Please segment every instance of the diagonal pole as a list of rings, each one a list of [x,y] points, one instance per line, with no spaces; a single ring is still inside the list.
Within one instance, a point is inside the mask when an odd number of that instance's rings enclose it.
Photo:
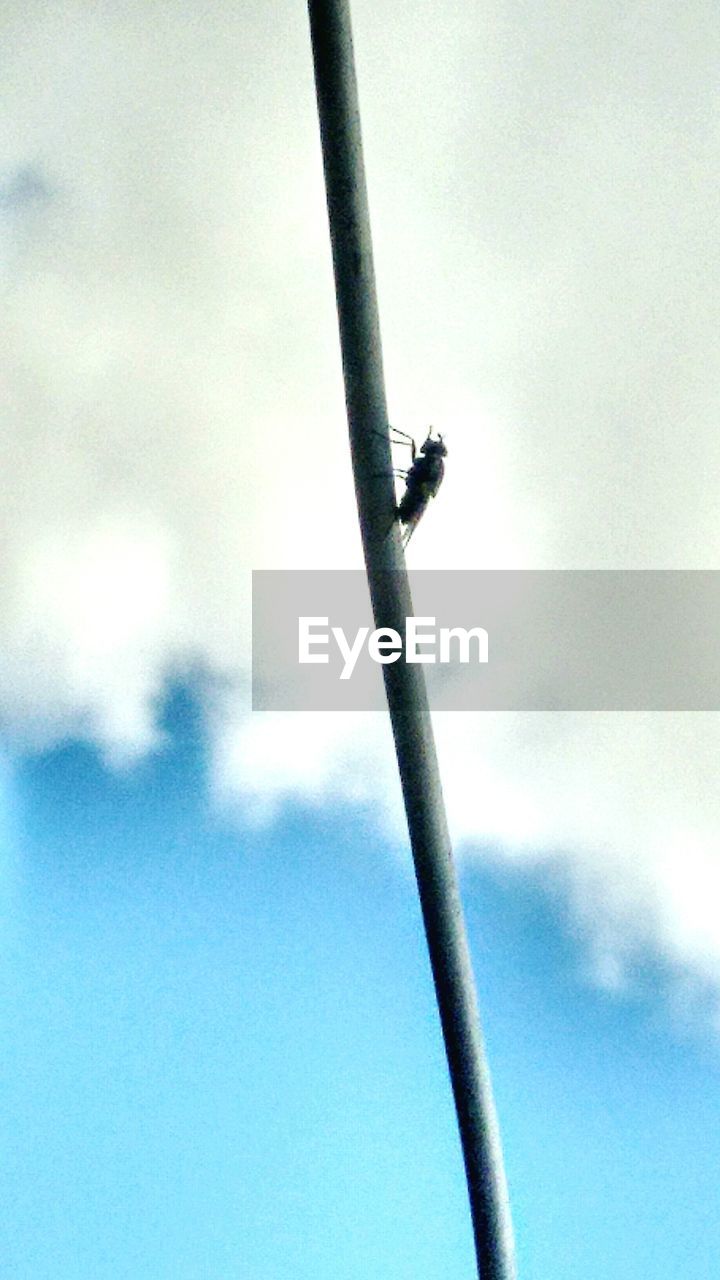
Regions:
[[[405,633],[405,619],[414,613],[397,523],[393,523],[395,505],[379,325],[348,0],[308,0],[350,438],[358,510],[375,625]],[[492,1091],[479,1020],[474,980],[446,819],[423,668],[400,662],[383,666],[386,689],[423,917],[463,1150],[479,1273],[483,1280],[513,1280],[516,1274],[508,1198]]]

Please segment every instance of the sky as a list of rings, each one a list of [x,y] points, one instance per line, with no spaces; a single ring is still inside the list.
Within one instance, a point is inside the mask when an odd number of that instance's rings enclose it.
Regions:
[[[471,1243],[457,1141],[386,723],[382,716],[250,712],[250,571],[261,568],[357,568],[362,564],[351,480],[306,12],[302,3],[249,6],[13,1],[1,5],[0,278],[3,295],[0,565],[0,980],[2,1003],[4,1273],[20,1279],[471,1275]],[[387,10],[356,0],[353,15],[390,416],[405,431],[444,430],[450,454],[443,491],[411,543],[413,568],[715,568],[720,542],[716,504],[718,367],[717,20],[711,5],[493,2],[476,6],[401,0]],[[522,1277],[710,1276],[720,1237],[711,1173],[720,1153],[716,1110],[720,1000],[718,725],[716,714],[465,714],[436,716],[437,739],[505,1148]]]

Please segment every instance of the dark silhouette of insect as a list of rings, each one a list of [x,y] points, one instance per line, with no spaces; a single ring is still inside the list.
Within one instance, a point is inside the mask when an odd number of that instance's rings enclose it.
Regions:
[[[432,438],[432,426],[424,443],[418,451],[414,438],[392,426],[389,430],[402,439],[391,439],[391,443],[411,447],[411,466],[407,469],[395,469],[393,473],[405,479],[406,486],[394,516],[403,526],[403,546],[407,547],[411,537],[427,507],[430,498],[435,497],[443,480],[445,468],[444,459],[448,451],[439,432],[437,440]]]

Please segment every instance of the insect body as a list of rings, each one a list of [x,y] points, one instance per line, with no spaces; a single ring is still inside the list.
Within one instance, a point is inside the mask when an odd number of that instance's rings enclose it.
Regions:
[[[411,451],[411,466],[407,471],[397,471],[405,480],[406,488],[396,509],[396,517],[404,527],[403,546],[407,546],[415,529],[426,509],[430,499],[436,495],[443,480],[447,450],[441,434],[433,440],[431,428],[425,441],[418,451],[413,438],[395,428],[391,428],[402,440],[393,443],[410,445]]]

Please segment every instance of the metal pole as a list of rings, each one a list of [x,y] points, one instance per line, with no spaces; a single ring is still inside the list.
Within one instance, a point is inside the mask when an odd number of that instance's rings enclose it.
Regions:
[[[413,608],[399,533],[393,521],[395,506],[379,324],[348,0],[308,0],[354,478],[369,586],[376,626],[393,628],[402,634]],[[479,1273],[483,1280],[513,1280],[516,1274],[508,1198],[492,1090],[480,1026],[469,950],[447,826],[423,667],[400,662],[383,666],[386,689],[419,893],[464,1156]]]

